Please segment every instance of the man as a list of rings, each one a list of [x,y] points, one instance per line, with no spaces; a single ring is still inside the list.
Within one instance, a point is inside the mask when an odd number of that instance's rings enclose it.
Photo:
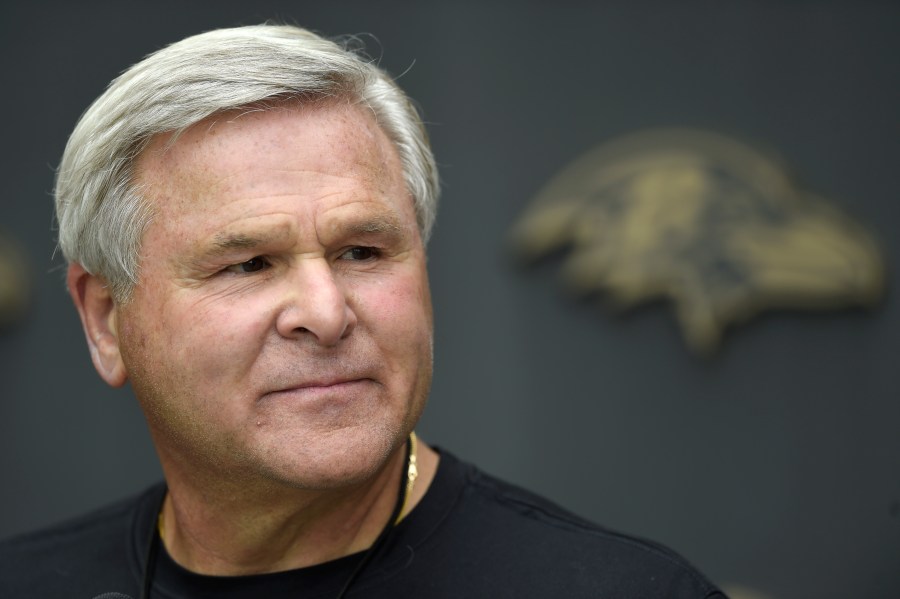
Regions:
[[[131,385],[143,409],[165,474],[166,484],[73,522],[8,542],[0,548],[0,597],[685,597],[716,597],[722,595],[681,559],[664,548],[606,531],[416,441],[413,430],[426,401],[431,378],[432,318],[424,252],[438,197],[437,173],[422,123],[406,97],[381,70],[345,49],[294,26],[258,26],[216,31],[188,38],[145,59],[117,79],[83,116],[70,139],[59,170],[56,195],[61,247],[69,263],[67,285],[82,321],[94,365],[110,386]]]

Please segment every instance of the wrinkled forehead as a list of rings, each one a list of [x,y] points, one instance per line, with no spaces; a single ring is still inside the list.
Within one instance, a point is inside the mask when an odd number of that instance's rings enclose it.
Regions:
[[[156,136],[137,160],[136,183],[155,214],[144,243],[163,236],[173,243],[204,235],[250,217],[275,212],[289,213],[323,227],[326,221],[313,216],[341,204],[368,205],[373,209],[391,212],[405,228],[418,229],[414,203],[403,178],[401,164],[393,145],[366,109],[348,103],[334,103],[323,106],[289,105],[224,112],[207,118],[177,135],[165,134]],[[329,218],[339,213],[331,210]]]
[[[335,173],[366,177],[375,182],[383,179],[386,171],[402,177],[402,167],[393,144],[377,124],[370,110],[357,104],[339,100],[307,102],[292,99],[255,104],[214,114],[181,131],[157,134],[151,138],[136,160],[135,179],[138,184],[178,183],[188,179],[195,183],[212,177],[221,179],[222,174],[267,166],[267,162],[280,163],[284,155],[299,140],[319,156],[319,161],[308,162],[307,167],[329,169],[335,155],[343,156],[342,169],[352,168],[353,172]]]

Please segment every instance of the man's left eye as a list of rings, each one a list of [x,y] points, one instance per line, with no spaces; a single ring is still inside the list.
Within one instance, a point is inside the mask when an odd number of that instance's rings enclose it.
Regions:
[[[250,273],[263,270],[268,264],[264,258],[260,257],[255,257],[247,261],[229,266],[226,270],[236,273]]]
[[[366,261],[377,257],[378,253],[376,249],[371,247],[354,247],[344,252],[341,256],[342,259],[358,261]]]

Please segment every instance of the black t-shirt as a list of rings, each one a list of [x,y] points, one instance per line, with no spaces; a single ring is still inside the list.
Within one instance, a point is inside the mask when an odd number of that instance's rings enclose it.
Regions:
[[[353,584],[347,596],[363,598],[570,598],[709,599],[725,597],[681,557],[662,546],[616,533],[580,519],[544,499],[489,476],[443,451],[438,472],[424,499],[392,532],[381,553],[370,562]],[[0,543],[0,597],[7,599],[30,598],[51,599],[122,599],[139,597],[150,537],[156,534],[156,514],[164,488],[161,483],[139,495],[63,525]],[[216,597],[224,599],[335,598],[363,554],[356,554],[307,568],[264,575],[221,577],[198,575],[178,566],[161,545],[153,572],[153,598],[175,599]]]

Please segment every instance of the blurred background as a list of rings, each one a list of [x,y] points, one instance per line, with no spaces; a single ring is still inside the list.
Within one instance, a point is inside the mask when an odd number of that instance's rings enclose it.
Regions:
[[[900,276],[900,203],[896,197],[900,156],[900,3],[847,1],[417,2],[235,2],[156,2],[34,2],[0,7],[3,82],[1,251],[14,258],[0,276],[28,293],[24,311],[6,308],[10,316],[0,332],[0,537],[43,526],[141,489],[161,474],[131,391],[107,389],[93,371],[75,312],[63,288],[63,265],[54,250],[51,192],[55,167],[76,119],[112,78],[150,51],[199,31],[272,19],[296,23],[329,35],[360,34],[371,53],[423,107],[445,186],[429,257],[436,319],[436,366],[433,392],[419,433],[429,441],[608,527],[658,540],[678,550],[721,586],[750,589],[772,599],[898,599],[900,583],[900,304],[889,286]],[[563,168],[598,144],[641,129],[677,126],[713,130],[778,156],[801,187],[817,194],[865,227],[880,244],[888,287],[876,308],[814,312],[774,310],[728,330],[717,352],[704,356],[689,351],[670,306],[662,301],[620,314],[602,296],[573,300],[561,282],[559,255],[526,267],[509,249],[507,236],[539,191]]]

